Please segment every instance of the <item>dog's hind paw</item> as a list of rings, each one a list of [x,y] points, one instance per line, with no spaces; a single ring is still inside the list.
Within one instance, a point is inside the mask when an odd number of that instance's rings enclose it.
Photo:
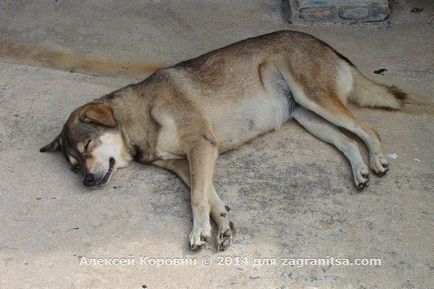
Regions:
[[[370,167],[375,173],[377,175],[381,177],[384,176],[388,172],[389,168],[389,163],[384,155],[380,154],[374,154],[370,159]]]
[[[367,187],[369,186],[369,176],[366,181],[358,183],[359,184],[356,184],[358,190],[361,191]]]
[[[353,171],[354,177],[355,186],[356,186],[358,190],[362,190],[365,188],[369,185],[370,177],[369,171],[366,165],[362,164],[362,165],[358,167]]]
[[[232,242],[232,239],[236,231],[233,222],[228,222],[228,227],[224,227],[220,228],[217,237],[217,250],[220,251],[224,251],[229,247]]]

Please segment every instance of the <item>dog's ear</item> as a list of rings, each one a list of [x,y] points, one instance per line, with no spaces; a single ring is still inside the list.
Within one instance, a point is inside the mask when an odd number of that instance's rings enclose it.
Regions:
[[[97,124],[111,128],[116,128],[116,122],[114,118],[112,110],[109,104],[102,103],[100,104],[90,104],[85,107],[80,117],[80,121],[87,123],[93,123]]]
[[[60,147],[60,135],[58,135],[53,141],[40,149],[40,152],[53,152],[59,149]]]

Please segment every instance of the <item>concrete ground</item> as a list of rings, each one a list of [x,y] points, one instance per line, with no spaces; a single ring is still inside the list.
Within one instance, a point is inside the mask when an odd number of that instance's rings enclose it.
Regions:
[[[238,230],[231,248],[222,254],[212,248],[193,254],[186,247],[191,225],[191,216],[188,191],[175,176],[160,169],[134,164],[117,172],[107,187],[92,191],[81,185],[79,176],[72,173],[61,154],[42,154],[37,151],[57,134],[70,112],[77,106],[145,76],[155,66],[168,65],[244,38],[280,29],[294,29],[308,32],[328,42],[349,58],[370,78],[389,84],[397,84],[412,95],[434,102],[434,60],[433,4],[428,1],[395,1],[393,15],[386,23],[354,26],[292,26],[282,20],[279,1],[145,1],[94,1],[93,2],[42,1],[1,1],[0,9],[0,288],[368,288],[434,288],[434,148],[434,121],[429,107],[412,108],[403,113],[356,108],[355,113],[368,124],[378,129],[391,163],[391,170],[385,178],[373,177],[370,187],[360,193],[353,187],[349,164],[334,148],[314,138],[294,123],[287,124],[279,131],[271,133],[219,158],[215,177],[216,187],[223,200],[232,208],[231,213]],[[288,258],[376,258],[381,259],[381,266],[336,266],[326,265],[286,266],[282,260]],[[175,266],[171,258],[191,258],[182,266]],[[109,258],[130,258],[130,265],[121,265]],[[152,258],[166,258],[165,265],[157,266]],[[92,258],[105,258],[105,264],[93,264]],[[372,73],[381,68],[388,69],[382,74]],[[409,12],[414,8],[424,8],[421,12]]]

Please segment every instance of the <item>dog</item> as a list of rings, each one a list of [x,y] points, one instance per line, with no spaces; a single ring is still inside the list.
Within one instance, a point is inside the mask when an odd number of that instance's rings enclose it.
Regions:
[[[401,108],[407,95],[394,86],[388,86],[374,82],[362,76],[353,63],[324,42],[308,34],[292,31],[280,31],[247,39],[157,71],[140,83],[129,85],[84,105],[73,111],[59,135],[50,143],[42,148],[40,152],[61,150],[69,163],[82,172],[83,184],[88,187],[100,187],[107,183],[115,170],[126,166],[132,160],[142,163],[155,165],[171,171],[180,177],[190,189],[193,220],[193,227],[188,239],[191,250],[197,250],[207,245],[211,239],[210,216],[218,226],[217,250],[225,250],[231,243],[235,228],[229,217],[229,208],[219,197],[213,185],[214,166],[219,153],[227,152],[256,137],[276,129],[292,118],[313,135],[326,142],[332,144],[345,155],[351,165],[355,186],[361,190],[369,184],[369,172],[356,143],[341,132],[338,127],[353,133],[365,143],[369,151],[369,167],[377,175],[384,176],[389,168],[389,164],[382,152],[380,138],[377,132],[357,119],[347,107],[350,102],[363,107],[376,107],[397,110]]]

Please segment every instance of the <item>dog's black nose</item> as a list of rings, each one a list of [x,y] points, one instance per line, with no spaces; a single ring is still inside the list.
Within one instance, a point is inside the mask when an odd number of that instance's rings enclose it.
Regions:
[[[93,174],[87,173],[84,177],[83,182],[85,186],[92,187],[96,185],[96,183],[95,178]]]

